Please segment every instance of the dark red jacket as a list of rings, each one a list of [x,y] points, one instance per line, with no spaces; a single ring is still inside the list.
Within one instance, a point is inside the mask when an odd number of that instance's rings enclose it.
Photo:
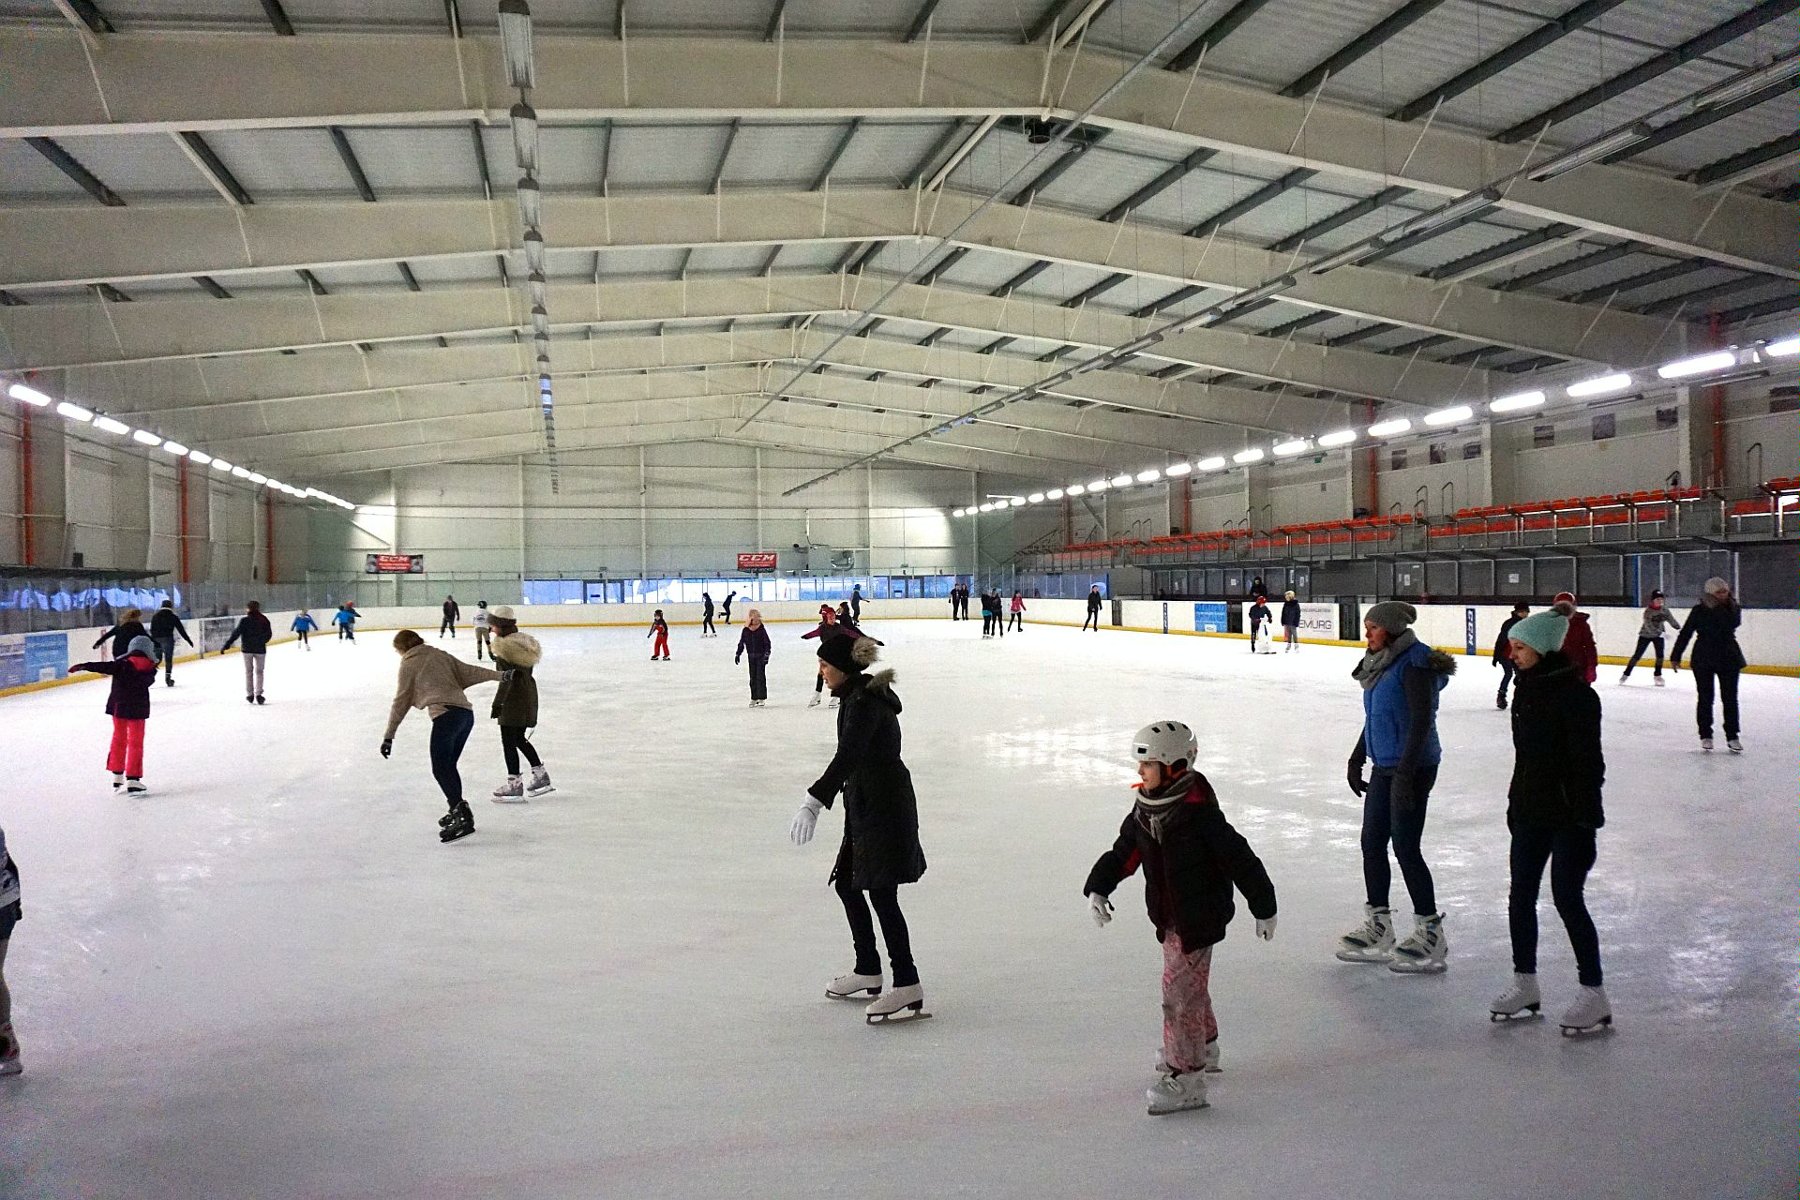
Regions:
[[[1110,896],[1120,882],[1144,866],[1146,907],[1160,943],[1172,930],[1180,936],[1182,949],[1188,954],[1221,941],[1235,912],[1233,887],[1242,892],[1253,915],[1262,920],[1276,915],[1276,894],[1261,861],[1223,815],[1207,778],[1195,772],[1187,795],[1168,809],[1159,842],[1137,805],[1125,818],[1114,846],[1097,860],[1087,880],[1083,893]]]
[[[1569,617],[1570,624],[1561,649],[1562,653],[1589,684],[1596,682],[1598,660],[1597,649],[1587,614],[1578,612]]]
[[[71,667],[71,671],[86,671],[112,676],[111,688],[105,712],[109,715],[125,719],[147,719],[150,715],[150,692],[156,680],[157,666],[155,661],[138,653],[110,661],[82,663]]]

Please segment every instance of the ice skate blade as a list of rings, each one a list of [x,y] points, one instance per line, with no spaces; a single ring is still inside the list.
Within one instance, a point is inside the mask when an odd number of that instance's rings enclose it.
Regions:
[[[1444,973],[1447,969],[1447,963],[1443,962],[1411,963],[1405,960],[1397,959],[1389,963],[1389,968],[1392,973],[1407,975],[1428,975]]]
[[[872,1000],[878,998],[882,993],[882,988],[871,988],[857,989],[846,992],[835,992],[828,988],[825,992],[826,998],[843,1001],[854,1000]]]
[[[1561,1033],[1564,1038],[1577,1038],[1611,1032],[1613,1021],[1610,1015],[1602,1018],[1595,1025],[1583,1026],[1561,1025]]]
[[[1183,1112],[1203,1110],[1210,1107],[1209,1101],[1203,1098],[1197,1100],[1169,1106],[1155,1105],[1147,1106],[1147,1114],[1151,1116],[1170,1115]]]
[[[1392,962],[1392,953],[1374,950],[1357,950],[1341,949],[1336,952],[1336,958],[1344,962],[1360,964],[1387,964]]]
[[[473,834],[476,830],[472,828],[445,828],[440,831],[440,843],[447,844]]]
[[[526,798],[534,798],[550,794],[557,790],[553,786],[549,786],[539,789],[526,788]]]
[[[524,804],[528,802],[528,796],[520,795],[522,796],[508,796],[504,797],[496,796],[491,796],[490,799],[493,803],[500,804]]]
[[[1517,1021],[1529,1021],[1541,1018],[1541,1004],[1532,1004],[1512,1012],[1503,1012],[1499,1010],[1490,1010],[1490,1021],[1494,1023],[1509,1023]]]
[[[866,1024],[873,1026],[895,1023],[904,1023],[931,1018],[933,1014],[922,1009],[922,1001],[892,1013],[866,1015]]]

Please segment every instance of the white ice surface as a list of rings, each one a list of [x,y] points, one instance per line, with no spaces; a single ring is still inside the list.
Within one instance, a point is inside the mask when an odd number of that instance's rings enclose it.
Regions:
[[[146,799],[113,797],[104,772],[103,682],[5,700],[0,815],[23,871],[25,910],[7,966],[29,1073],[0,1083],[0,1195],[10,1197],[1187,1197],[1766,1197],[1795,1194],[1795,680],[1744,678],[1745,755],[1698,752],[1687,674],[1662,691],[1603,678],[1608,820],[1590,887],[1618,1026],[1610,1037],[1567,1042],[1552,1023],[1575,989],[1571,956],[1546,892],[1541,911],[1546,1024],[1490,1026],[1485,1005],[1507,982],[1505,789],[1511,749],[1487,662],[1466,660],[1443,699],[1443,766],[1425,840],[1452,944],[1447,975],[1412,979],[1333,960],[1333,940],[1360,915],[1356,802],[1342,780],[1360,714],[1349,649],[1254,658],[1236,641],[1050,629],[981,643],[974,623],[874,622],[898,679],[930,871],[902,894],[934,1020],[877,1029],[821,989],[851,962],[840,907],[824,883],[842,823],[834,810],[804,851],[787,844],[787,824],[833,744],[834,713],[807,709],[813,644],[778,626],[770,708],[751,711],[731,640],[676,630],[674,662],[653,665],[638,631],[548,632],[540,746],[561,790],[522,808],[487,803],[501,763],[485,689],[465,767],[480,831],[440,847],[422,713],[408,719],[391,762],[375,753],[397,661],[382,634],[271,653],[265,709],[242,704],[236,658],[180,667],[177,688],[155,692]],[[1128,806],[1130,733],[1161,715],[1191,722],[1226,812],[1265,859],[1280,895],[1279,937],[1257,943],[1242,910],[1213,965],[1225,1063],[1209,1111],[1152,1120],[1142,1108],[1159,1034],[1159,952],[1131,880],[1110,928],[1092,926],[1080,885]]]

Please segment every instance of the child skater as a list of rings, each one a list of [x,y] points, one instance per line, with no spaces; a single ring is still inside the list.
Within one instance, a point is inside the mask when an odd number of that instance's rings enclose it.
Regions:
[[[772,643],[769,633],[763,625],[760,610],[752,608],[748,612],[746,625],[741,629],[739,642],[734,659],[734,664],[748,654],[750,661],[749,671],[751,707],[762,707],[766,705],[767,695],[766,666],[772,652]]]
[[[827,602],[820,605],[820,621],[815,629],[801,635],[803,639],[826,639],[842,631],[838,629],[836,612]],[[820,704],[824,687],[824,676],[821,668],[815,679],[815,692],[807,707],[815,707]],[[839,701],[834,697],[831,707],[836,707]]]
[[[478,662],[483,661],[484,651],[488,648],[491,638],[491,618],[487,603],[484,599],[478,601],[472,620]]]
[[[354,623],[357,618],[355,612],[347,605],[340,605],[332,618],[332,622],[337,628],[338,640],[348,640],[354,643]]]
[[[142,777],[145,731],[150,712],[150,691],[155,682],[157,667],[153,641],[145,634],[132,640],[124,657],[107,661],[76,664],[69,669],[111,675],[112,683],[105,711],[113,720],[113,731],[106,768],[112,774],[113,790],[140,796],[148,791]]]
[[[1111,849],[1099,857],[1084,887],[1095,923],[1103,928],[1112,918],[1109,898],[1121,881],[1144,866],[1147,911],[1163,949],[1163,1048],[1157,1065],[1159,1079],[1146,1093],[1151,1116],[1207,1106],[1204,1072],[1219,1070],[1218,1032],[1208,990],[1211,952],[1234,915],[1233,884],[1242,892],[1255,919],[1256,936],[1269,941],[1276,928],[1276,895],[1264,867],[1249,845],[1223,816],[1208,780],[1193,768],[1198,742],[1190,728],[1177,721],[1160,721],[1139,730],[1132,744],[1140,779],[1136,801]]]
[[[543,655],[537,639],[519,630],[513,608],[499,604],[488,613],[495,635],[489,647],[495,668],[502,672],[490,714],[499,724],[508,780],[491,794],[496,802],[524,802],[527,797],[538,797],[554,790],[549,773],[529,740],[528,731],[538,723],[538,691],[533,671]],[[533,769],[529,783],[522,777],[520,755]]]
[[[0,830],[0,1076],[21,1074],[23,1069],[19,1042],[11,1024],[11,996],[4,977],[4,964],[12,930],[22,917],[21,894],[18,871],[7,850],[4,830]]]
[[[310,652],[309,634],[318,628],[317,622],[306,609],[301,609],[291,624],[291,630],[296,633],[299,642],[306,650]]]
[[[651,661],[655,661],[660,657],[664,661],[669,661],[668,629],[663,610],[656,609],[647,638],[654,637]]]
[[[1015,590],[1010,602],[1010,614],[1007,625],[1008,629],[1016,627],[1019,632],[1023,632],[1023,618],[1026,608],[1021,591]]]

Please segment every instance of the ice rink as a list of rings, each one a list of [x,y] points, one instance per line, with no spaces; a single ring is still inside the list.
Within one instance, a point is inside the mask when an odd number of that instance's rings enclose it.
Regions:
[[[485,686],[464,767],[479,832],[441,847],[421,712],[407,719],[391,762],[376,753],[398,660],[383,634],[272,649],[265,709],[243,704],[237,658],[187,665],[153,699],[145,799],[114,797],[104,770],[104,682],[5,699],[3,822],[23,876],[25,913],[7,962],[28,1074],[0,1083],[0,1196],[13,1197],[1150,1197],[1777,1197],[1796,1188],[1795,680],[1744,677],[1745,755],[1699,752],[1686,673],[1661,691],[1602,667],[1608,818],[1590,888],[1617,1024],[1612,1035],[1569,1042],[1553,1023],[1575,991],[1572,957],[1546,893],[1541,909],[1546,1022],[1490,1026],[1485,1006],[1507,982],[1505,790],[1512,750],[1488,661],[1464,659],[1442,702],[1445,758],[1425,837],[1451,944],[1447,974],[1413,978],[1335,961],[1334,940],[1360,917],[1359,810],[1342,771],[1361,719],[1350,648],[1253,657],[1241,641],[1045,628],[983,643],[977,623],[879,621],[867,628],[889,642],[930,871],[902,894],[933,1020],[878,1029],[821,990],[851,963],[841,909],[825,882],[843,822],[834,809],[804,850],[787,843],[788,821],[832,749],[835,713],[807,708],[815,645],[776,625],[769,708],[750,711],[732,629],[710,642],[677,628],[672,663],[651,664],[641,629],[546,632],[540,747],[560,790],[524,807],[485,801],[503,773]],[[1131,732],[1164,715],[1191,723],[1226,813],[1266,861],[1280,898],[1279,936],[1257,943],[1243,907],[1212,967],[1225,1063],[1207,1111],[1152,1119],[1143,1110],[1159,1033],[1159,952],[1132,879],[1105,931],[1091,924],[1081,884],[1129,806]]]

